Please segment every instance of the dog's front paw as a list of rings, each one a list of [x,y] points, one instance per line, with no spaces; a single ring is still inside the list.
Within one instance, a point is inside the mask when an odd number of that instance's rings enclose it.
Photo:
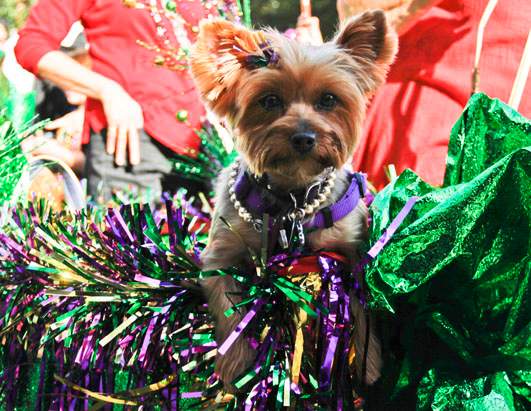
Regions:
[[[238,391],[234,385],[232,384],[234,380],[247,370],[253,363],[256,357],[256,353],[249,344],[247,340],[243,336],[239,336],[238,338],[226,353],[223,355],[218,354],[215,365],[215,372],[223,383],[226,391],[230,393],[234,393]]]

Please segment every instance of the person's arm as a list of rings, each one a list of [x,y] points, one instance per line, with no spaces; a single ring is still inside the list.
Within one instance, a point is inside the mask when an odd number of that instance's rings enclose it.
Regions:
[[[315,45],[319,45],[323,43],[323,39],[320,28],[320,23],[319,18],[312,16],[311,5],[311,0],[300,0],[300,14],[297,21],[297,25],[296,29],[297,39],[301,42]]]
[[[110,154],[114,153],[117,165],[125,165],[126,153],[126,148],[129,147],[129,157],[131,164],[137,164],[140,160],[138,128],[143,128],[143,115],[140,107],[125,91],[119,84],[90,70],[58,50],[62,41],[75,21],[79,20],[83,14],[92,4],[94,0],[39,0],[32,9],[25,26],[20,32],[20,37],[15,49],[16,58],[24,68],[65,88],[69,88],[101,101],[106,115],[108,126],[107,150]]]
[[[132,165],[138,164],[140,160],[140,153],[138,129],[143,128],[143,115],[140,105],[128,95],[126,91],[117,83],[85,67],[64,53],[57,51],[49,51],[39,61],[37,67],[39,76],[48,79],[63,88],[77,91],[102,102],[108,125],[107,132],[107,153],[115,155],[116,164],[120,166],[126,164],[126,148],[129,152],[129,160]]]

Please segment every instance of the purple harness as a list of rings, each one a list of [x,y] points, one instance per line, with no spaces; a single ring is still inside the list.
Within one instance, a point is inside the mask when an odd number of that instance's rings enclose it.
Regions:
[[[273,217],[280,215],[287,214],[293,207],[293,202],[289,196],[278,193],[273,194],[266,184],[257,180],[252,176],[248,172],[241,166],[234,186],[236,197],[255,218],[262,218],[263,214],[267,213]],[[321,209],[309,220],[303,224],[305,230],[310,231],[332,227],[334,223],[340,220],[349,214],[356,206],[359,200],[364,197],[367,189],[366,176],[360,173],[349,173],[350,183],[346,191],[340,199],[335,203]],[[310,191],[305,193],[300,193],[297,195],[305,194],[308,201],[312,201],[317,194],[319,187],[318,184],[310,189]]]

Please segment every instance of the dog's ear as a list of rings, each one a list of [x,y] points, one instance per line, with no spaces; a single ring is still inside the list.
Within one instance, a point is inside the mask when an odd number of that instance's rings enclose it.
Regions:
[[[246,68],[246,59],[253,54],[261,52],[261,45],[266,41],[262,32],[249,30],[243,27],[221,19],[205,20],[200,26],[198,37],[192,49],[191,56],[191,72],[201,96],[209,107],[219,116],[227,116],[234,108],[237,83],[241,79],[243,72]]]
[[[398,37],[395,30],[388,23],[385,14],[382,10],[372,10],[353,17],[346,22],[335,38],[335,42],[337,46],[352,57],[367,76],[361,79],[361,84],[364,90],[368,94],[373,93],[385,80],[386,75],[390,65],[393,61],[398,49]]]

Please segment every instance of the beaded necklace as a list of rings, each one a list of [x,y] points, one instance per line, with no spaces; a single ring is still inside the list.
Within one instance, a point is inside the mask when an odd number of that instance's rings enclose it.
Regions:
[[[147,10],[152,18],[156,26],[156,39],[155,43],[148,43],[141,40],[137,40],[137,44],[156,53],[153,61],[155,65],[176,71],[184,71],[188,69],[188,59],[191,43],[189,32],[198,33],[198,27],[191,24],[184,19],[178,11],[177,2],[173,0],[123,0],[123,4],[128,7],[133,8]],[[234,20],[239,20],[240,16],[238,5],[236,0],[207,0],[201,2],[204,8],[207,12],[207,18],[211,17],[215,14],[224,16],[229,19]],[[168,22],[177,42],[177,44],[172,40],[168,32]],[[186,0],[190,2],[194,0]]]

